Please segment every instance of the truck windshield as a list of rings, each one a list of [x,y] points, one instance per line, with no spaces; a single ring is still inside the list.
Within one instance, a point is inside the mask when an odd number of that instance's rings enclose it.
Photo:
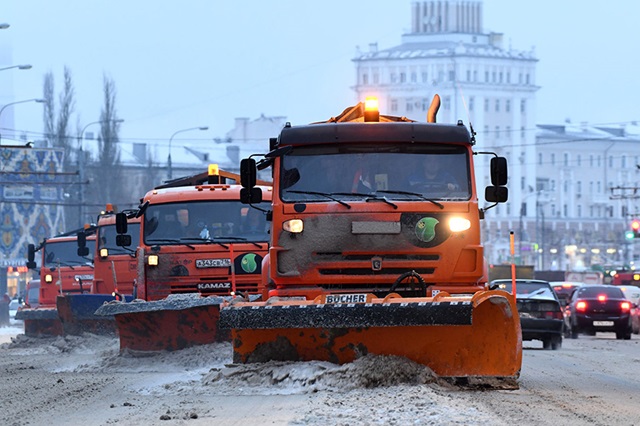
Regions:
[[[399,144],[365,144],[297,146],[289,153],[282,157],[280,175],[280,196],[283,201],[292,202],[325,202],[329,199],[321,194],[326,194],[342,199],[357,200],[368,194],[383,196],[388,199],[401,200],[427,198],[431,200],[468,200],[470,196],[470,173],[468,151],[464,146],[428,144],[416,145],[408,143],[403,146]]]
[[[77,240],[69,240],[71,241],[48,242],[45,244],[44,251],[44,264],[46,267],[69,266],[73,266],[84,265],[91,261],[93,254],[92,254],[95,242],[95,240],[87,240],[87,249],[88,247],[90,252],[85,259],[77,254],[78,249]]]
[[[148,245],[160,245],[183,244],[196,245],[200,243],[208,244],[213,242],[230,243],[247,241],[252,242],[269,242],[268,227],[265,214],[261,211],[236,201],[219,201],[187,202],[150,205],[144,214],[143,229],[143,242]],[[256,205],[264,210],[270,209],[270,202]]]
[[[99,227],[98,234],[99,241],[98,245],[98,249],[107,248],[110,254],[114,255],[121,254],[129,254],[139,245],[140,231],[140,224],[138,223],[128,224],[127,234],[131,236],[131,246],[125,248],[117,246],[116,239],[117,234],[115,225],[107,225]]]

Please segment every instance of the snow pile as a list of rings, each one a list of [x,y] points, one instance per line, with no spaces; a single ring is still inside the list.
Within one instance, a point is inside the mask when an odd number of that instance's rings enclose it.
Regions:
[[[413,362],[403,357],[368,355],[348,364],[340,365],[320,361],[302,362],[269,362],[260,364],[230,365],[223,368],[213,368],[209,374],[204,377],[202,381],[205,386],[210,386],[220,393],[247,394],[276,394],[309,393],[321,391],[347,391],[351,389],[386,387],[401,384],[423,384],[435,382],[433,372],[427,367]]]

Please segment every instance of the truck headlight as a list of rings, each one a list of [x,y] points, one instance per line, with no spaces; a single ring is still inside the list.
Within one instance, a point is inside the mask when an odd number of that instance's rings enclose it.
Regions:
[[[50,283],[54,280],[52,280],[52,275],[50,274],[46,274],[45,277],[45,281],[46,283]]]
[[[157,266],[159,262],[159,260],[158,255],[149,255],[148,258],[148,265],[151,266]]]
[[[107,258],[108,256],[108,250],[107,248],[104,248],[100,249],[100,257],[103,258]]]
[[[304,224],[303,226],[303,221],[300,219],[293,219],[285,221],[282,226],[284,230],[289,232],[295,234],[303,232]]]
[[[460,217],[452,217],[449,221],[449,227],[452,232],[461,232],[470,229],[471,225],[471,223],[468,219]]]

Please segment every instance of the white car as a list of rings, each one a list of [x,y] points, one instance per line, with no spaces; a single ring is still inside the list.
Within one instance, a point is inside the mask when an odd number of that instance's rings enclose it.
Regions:
[[[10,301],[9,308],[10,319],[15,319],[15,316],[18,309],[20,305],[20,303],[18,299],[13,299]]]

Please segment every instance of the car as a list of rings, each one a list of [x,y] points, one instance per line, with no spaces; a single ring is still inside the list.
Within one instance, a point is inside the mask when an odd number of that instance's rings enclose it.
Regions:
[[[37,308],[39,305],[40,279],[33,279],[28,281],[26,289],[25,307],[30,308]]]
[[[630,316],[631,314],[632,332],[634,334],[640,334],[640,287],[628,285],[621,285],[620,288],[623,292],[628,300],[632,302]]]
[[[617,339],[630,339],[632,331],[631,314],[632,302],[627,299],[619,286],[607,285],[592,285],[579,288],[573,295],[570,301],[568,312],[569,316],[569,333],[571,338],[576,339],[580,333],[594,335],[598,332],[615,332]]]
[[[544,349],[550,349],[555,350],[561,348],[564,328],[564,313],[559,299],[549,282],[542,280],[516,279],[516,303],[519,314],[523,341],[538,340],[542,341]],[[501,289],[512,293],[512,279],[500,279],[491,282],[490,289]]]
[[[558,281],[554,281],[549,283],[550,284],[558,297],[562,307],[566,306],[569,302],[569,300],[574,291],[578,288],[586,284],[580,282]]]
[[[21,305],[20,301],[17,299],[12,299],[9,304],[9,310],[10,318],[15,320],[15,316],[18,309]]]

